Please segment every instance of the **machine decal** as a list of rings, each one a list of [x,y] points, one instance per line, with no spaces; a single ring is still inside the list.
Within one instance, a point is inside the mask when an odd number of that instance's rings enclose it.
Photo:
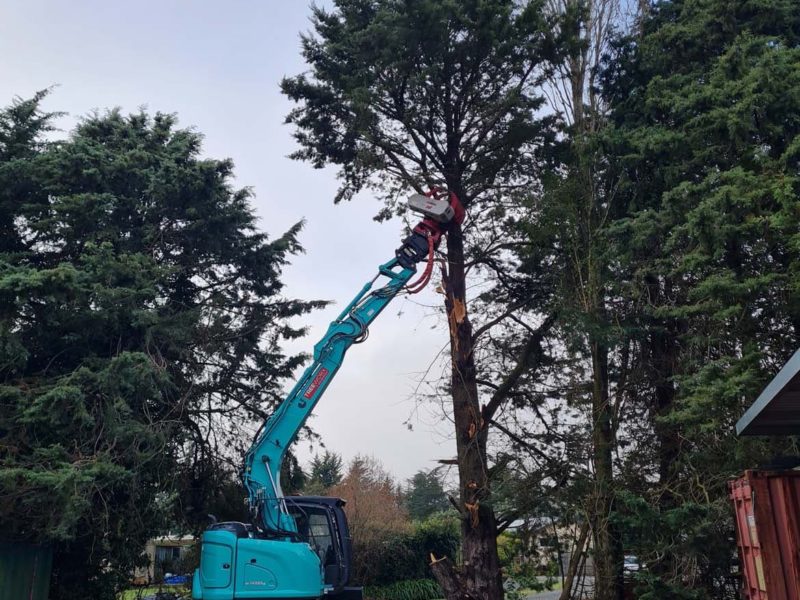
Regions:
[[[329,373],[329,370],[323,367],[319,370],[311,383],[306,390],[303,396],[307,399],[310,399],[318,389]]]

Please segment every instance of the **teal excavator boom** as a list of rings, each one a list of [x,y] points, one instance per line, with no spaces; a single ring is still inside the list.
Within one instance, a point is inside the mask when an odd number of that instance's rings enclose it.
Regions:
[[[316,600],[324,596],[337,600],[361,600],[361,589],[350,585],[351,544],[343,507],[346,501],[336,498],[314,497],[285,497],[280,486],[281,465],[287,451],[342,364],[348,348],[366,339],[370,325],[393,299],[404,290],[413,293],[421,290],[430,279],[434,252],[448,228],[463,221],[464,212],[455,194],[440,195],[433,192],[427,195],[413,195],[409,201],[410,208],[424,216],[396,251],[394,258],[379,267],[378,274],[366,284],[330,325],[325,335],[314,347],[313,361],[256,435],[246,455],[242,477],[253,522],[249,524],[235,522],[215,523],[203,534],[200,567],[194,574],[192,596],[196,600],[286,600],[293,599]],[[419,263],[428,260],[420,280],[409,285]]]

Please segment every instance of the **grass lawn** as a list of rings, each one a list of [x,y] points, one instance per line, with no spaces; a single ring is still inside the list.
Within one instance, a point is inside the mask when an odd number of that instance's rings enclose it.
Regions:
[[[157,592],[160,589],[157,587],[138,587],[122,591],[118,596],[118,600],[135,600]]]
[[[118,596],[118,600],[137,600],[156,593],[160,591],[171,592],[188,597],[189,595],[189,589],[187,586],[179,585],[165,585],[163,586],[152,586],[131,588],[122,592]]]
[[[553,585],[545,590],[540,590],[524,589],[520,590],[520,594],[524,597],[535,594],[540,593],[544,591],[557,591],[561,589],[562,585],[560,581],[556,581]]]

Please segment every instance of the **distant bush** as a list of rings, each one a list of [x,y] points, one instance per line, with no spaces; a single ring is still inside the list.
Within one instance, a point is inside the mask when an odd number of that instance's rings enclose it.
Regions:
[[[366,600],[434,600],[443,596],[443,592],[439,586],[434,580],[428,579],[401,581],[385,586],[368,586],[364,591]]]

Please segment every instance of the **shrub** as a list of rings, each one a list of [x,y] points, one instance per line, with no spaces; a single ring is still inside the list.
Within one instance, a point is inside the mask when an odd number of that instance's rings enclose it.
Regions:
[[[419,579],[415,580],[399,581],[390,585],[382,586],[372,586],[365,588],[365,596],[366,600],[434,600],[443,596],[443,592],[439,586],[434,580],[428,579]]]
[[[355,580],[367,586],[387,586],[396,582],[403,582],[413,580],[425,580],[430,577],[429,557],[432,552],[438,558],[445,556],[456,559],[460,541],[457,515],[436,514],[421,522],[415,523],[409,531],[401,532],[388,531],[382,533],[374,531],[368,536],[360,537],[354,536],[354,558]]]

